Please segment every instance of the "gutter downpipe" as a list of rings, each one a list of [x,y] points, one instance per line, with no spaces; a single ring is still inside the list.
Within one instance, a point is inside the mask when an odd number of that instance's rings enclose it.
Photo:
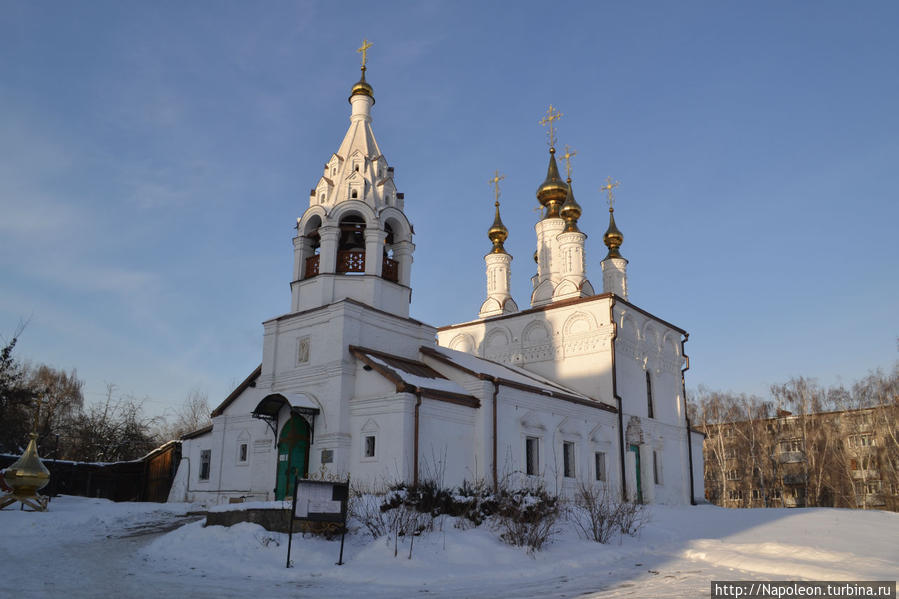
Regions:
[[[610,320],[613,330],[611,341],[611,358],[612,386],[613,396],[617,403],[618,412],[619,434],[618,439],[619,443],[620,473],[622,496],[622,501],[627,502],[627,491],[625,465],[624,442],[624,433],[622,399],[618,394],[617,389],[616,358],[615,344],[617,337],[617,324],[614,318],[613,309],[615,304],[616,296],[612,294],[610,300]]]
[[[419,464],[419,416],[422,399],[420,388],[416,387],[414,393],[416,397],[416,401],[414,409],[414,431],[413,454],[413,486],[418,486]]]
[[[686,366],[681,370],[682,380],[682,390],[684,406],[684,412],[686,427],[686,434],[688,454],[688,463],[690,486],[690,504],[696,506],[695,493],[695,487],[693,467],[692,440],[691,424],[687,411],[687,402],[685,384],[685,373],[690,367],[689,357],[684,353],[684,345],[689,339],[689,333],[685,333],[682,342],[682,354],[686,361]]]
[[[492,447],[492,469],[494,492],[498,492],[498,479],[497,456],[498,451],[497,444],[497,431],[498,427],[497,418],[498,410],[497,405],[499,386],[499,382],[494,378],[492,382],[494,387],[492,406],[492,426],[493,430]]]

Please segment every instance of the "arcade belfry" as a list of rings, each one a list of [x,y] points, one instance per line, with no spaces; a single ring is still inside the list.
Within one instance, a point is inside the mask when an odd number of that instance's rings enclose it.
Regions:
[[[702,435],[691,430],[685,407],[684,374],[689,364],[683,349],[688,333],[629,302],[622,233],[615,224],[613,199],[617,183],[608,178],[600,190],[609,196],[609,224],[603,239],[609,253],[601,260],[602,290],[598,294],[587,276],[586,234],[578,225],[583,210],[575,199],[571,148],[564,148],[565,178],[560,174],[556,156],[558,110],[551,106],[542,122],[550,134],[546,176],[535,173],[540,218],[535,226],[535,263],[529,306],[522,310],[512,297],[512,257],[503,246],[510,234],[501,217],[500,172],[494,174],[493,220],[485,239],[486,299],[471,301],[473,320],[436,328],[409,317],[414,249],[413,228],[404,212],[405,197],[397,189],[394,171],[377,142],[371,124],[376,94],[366,78],[368,41],[361,46],[361,78],[350,88],[350,127],[309,194],[308,205],[296,222],[290,312],[264,322],[262,363],[212,412],[212,425],[183,437],[182,460],[169,499],[222,503],[234,498],[269,500],[287,497],[294,476],[327,475],[376,485],[400,479],[414,483],[439,471],[446,486],[477,480],[523,485],[540,483],[553,492],[572,493],[579,483],[598,484],[631,501],[688,504],[702,497]],[[603,183],[587,179],[580,192]]]

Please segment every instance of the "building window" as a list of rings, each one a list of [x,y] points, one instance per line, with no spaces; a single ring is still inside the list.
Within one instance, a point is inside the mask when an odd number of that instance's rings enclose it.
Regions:
[[[202,450],[200,456],[200,463],[199,480],[209,480],[210,475],[211,459],[211,450]]]
[[[375,452],[376,448],[376,437],[373,435],[366,435],[364,441],[364,457],[369,458],[374,458],[376,454]]]
[[[358,198],[358,194],[357,190],[352,190],[351,197],[352,199],[356,199]]]
[[[759,500],[761,497],[760,490],[755,488],[751,490],[751,495],[753,500]]]
[[[780,442],[780,449],[782,453],[793,452],[798,452],[802,451],[802,443],[801,439],[793,439],[789,440],[785,440]]]
[[[598,481],[606,481],[606,473],[605,452],[595,452],[594,456],[595,462],[595,479]]]
[[[651,376],[648,370],[645,373],[647,400],[648,418],[654,418],[653,399],[652,395],[652,391]]]
[[[659,454],[659,451],[653,450],[653,472],[654,482],[657,486],[662,484],[662,477],[661,462]]]
[[[742,490],[730,490],[729,493],[729,499],[732,500],[742,500],[743,496],[743,494]]]
[[[539,471],[539,439],[536,437],[526,437],[526,471],[527,475],[537,475]]]
[[[246,463],[248,459],[248,443],[244,442],[241,442],[238,447],[238,463]]]
[[[575,444],[572,442],[563,442],[563,476],[567,478],[575,478]]]
[[[873,435],[856,435],[849,437],[850,447],[869,447],[875,445]]]
[[[738,470],[734,469],[734,470],[727,471],[726,475],[726,479],[729,480],[734,481],[742,479]]]

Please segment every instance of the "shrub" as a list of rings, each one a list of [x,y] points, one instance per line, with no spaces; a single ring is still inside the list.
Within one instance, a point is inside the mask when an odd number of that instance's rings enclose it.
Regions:
[[[643,504],[623,502],[613,497],[604,486],[580,483],[571,506],[567,509],[568,519],[573,523],[581,538],[607,544],[617,533],[634,536],[647,520],[647,513]]]
[[[540,550],[542,546],[551,540],[556,531],[556,523],[560,514],[560,507],[558,498],[550,494],[541,486],[534,489],[510,490],[500,487],[496,497],[496,512],[493,525],[500,531],[500,539],[511,545],[525,547],[531,552]]]
[[[387,534],[387,522],[381,508],[382,501],[382,497],[369,493],[356,494],[352,493],[349,499],[348,506],[348,515],[362,525],[373,538],[379,538]]]
[[[461,486],[453,490],[442,487],[434,480],[426,480],[414,485],[400,483],[394,484],[380,497],[370,493],[354,495],[350,502],[350,513],[374,537],[389,536],[393,538],[395,555],[398,554],[398,537],[413,537],[434,529],[439,516],[446,515],[457,518],[457,527],[478,526],[490,519],[504,542],[536,551],[552,538],[560,512],[559,500],[542,488],[510,490],[503,482],[495,492],[482,480],[474,482],[465,481]]]

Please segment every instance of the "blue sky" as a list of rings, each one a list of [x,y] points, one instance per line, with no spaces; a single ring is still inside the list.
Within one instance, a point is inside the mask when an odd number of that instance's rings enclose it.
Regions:
[[[374,127],[416,229],[412,316],[438,326],[475,318],[485,292],[483,257],[494,198],[487,182],[496,168],[506,175],[501,197],[513,261],[513,295],[521,307],[528,305],[536,189],[546,173],[545,133],[537,123],[550,103],[560,108],[559,141],[576,149],[573,178],[587,240],[588,275],[599,288],[607,214],[599,187],[607,175],[621,181],[615,205],[633,302],[690,332],[688,384],[764,395],[768,386],[797,374],[846,383],[897,360],[899,263],[897,190],[899,186],[899,4],[892,2],[841,3],[725,2],[444,3],[300,2],[3,2],[0,12],[0,333],[8,337],[21,319],[31,319],[18,347],[20,357],[80,372],[89,400],[99,399],[108,381],[141,398],[153,414],[177,406],[193,387],[208,392],[213,406],[261,360],[262,321],[288,310],[294,227],[326,160],[335,151],[348,125],[350,87],[358,77],[358,45],[371,39],[369,80],[375,88]]]

